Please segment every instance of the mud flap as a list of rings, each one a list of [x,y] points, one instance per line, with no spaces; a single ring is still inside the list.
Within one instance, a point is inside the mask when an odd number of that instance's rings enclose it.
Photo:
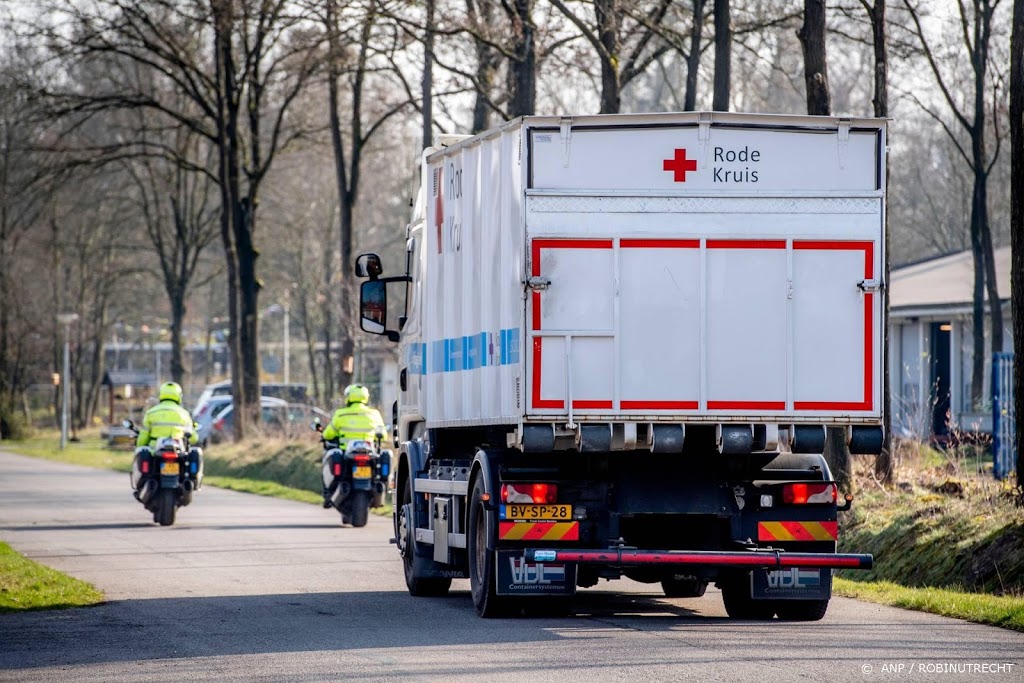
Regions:
[[[832,569],[804,568],[793,567],[777,569],[759,569],[751,571],[752,599],[810,600],[828,600],[831,596]]]
[[[574,595],[576,591],[576,563],[526,562],[522,550],[497,550],[496,594],[501,596],[514,595]]]

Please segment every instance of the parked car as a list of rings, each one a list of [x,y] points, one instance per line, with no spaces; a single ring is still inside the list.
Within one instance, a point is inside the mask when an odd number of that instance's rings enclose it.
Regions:
[[[216,444],[230,439],[233,429],[234,404],[232,398],[228,396],[228,403],[213,420],[207,437],[208,443]],[[281,416],[285,414],[288,403],[281,399],[272,397],[262,396],[260,400],[261,410],[261,421],[263,425],[272,427],[281,423]]]
[[[331,419],[330,415],[321,409],[301,403],[288,403],[279,399],[268,397],[261,397],[261,429],[266,434],[288,438],[295,438],[304,435],[310,424],[315,418],[319,418],[325,424]],[[233,404],[228,404],[212,422],[209,439],[210,443],[218,443],[230,439],[233,426]]]
[[[232,404],[233,400],[230,395],[211,396],[201,403],[193,413],[193,420],[199,425],[197,434],[201,447],[207,447],[214,421],[226,409]]]
[[[269,382],[260,384],[261,396],[277,398],[285,401],[303,403],[309,403],[309,398],[307,385],[299,383],[277,383]],[[203,408],[206,402],[215,397],[231,397],[231,381],[225,381],[207,385],[201,394],[193,411],[193,415]]]

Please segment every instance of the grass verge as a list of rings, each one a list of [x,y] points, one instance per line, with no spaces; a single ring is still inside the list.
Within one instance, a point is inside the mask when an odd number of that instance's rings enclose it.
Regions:
[[[860,582],[836,577],[833,587],[835,594],[886,605],[926,612],[988,625],[992,625],[1024,632],[1024,597],[1004,596],[961,592],[949,589],[931,588],[911,588],[888,582]]]
[[[103,594],[89,584],[37,563],[19,554],[5,543],[0,542],[0,613],[29,610],[52,609],[94,605],[103,601]]]

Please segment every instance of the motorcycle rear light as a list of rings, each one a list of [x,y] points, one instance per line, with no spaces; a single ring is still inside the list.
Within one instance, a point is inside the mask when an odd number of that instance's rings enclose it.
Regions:
[[[381,465],[381,472],[382,476],[388,476],[389,470],[389,466],[386,462]]]
[[[353,459],[357,465],[367,465],[370,461],[370,456],[367,454],[356,454]]]
[[[173,451],[166,451],[161,453],[161,457],[165,460],[176,460],[179,456]]]
[[[557,502],[557,485],[545,483],[517,483],[513,484],[501,484],[501,499],[503,503],[526,504],[551,504]]]
[[[783,485],[783,502],[789,504],[835,504],[837,499],[837,486],[833,483],[812,483],[798,482]]]
[[[333,466],[333,472],[334,476],[340,476],[341,474],[342,466],[341,468],[341,463],[334,463]]]
[[[150,464],[148,460],[142,460],[140,467],[142,473],[147,475],[150,471]]]

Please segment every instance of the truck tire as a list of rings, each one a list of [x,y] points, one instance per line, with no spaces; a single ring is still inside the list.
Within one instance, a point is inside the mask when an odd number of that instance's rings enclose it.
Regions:
[[[771,620],[775,613],[776,606],[774,602],[766,600],[755,600],[751,598],[749,576],[745,574],[739,577],[731,578],[720,583],[724,606],[729,617],[734,619],[749,620]]]
[[[666,597],[673,598],[698,598],[704,596],[707,586],[707,581],[703,581],[693,578],[672,578],[661,580],[661,585]]]
[[[451,585],[451,578],[432,578],[416,577],[414,559],[416,551],[415,524],[411,514],[412,504],[412,487],[411,480],[407,480],[402,495],[402,504],[399,510],[398,531],[399,550],[402,556],[405,579],[409,594],[415,597],[438,597],[447,595]]]
[[[507,615],[508,601],[496,595],[495,564],[495,553],[487,550],[488,540],[488,532],[487,517],[489,513],[483,500],[484,488],[482,477],[478,475],[474,481],[468,511],[467,550],[469,569],[471,594],[474,605],[479,615],[484,618],[493,618]]]
[[[822,619],[826,613],[829,602],[828,598],[823,600],[779,601],[776,602],[776,612],[780,620],[789,621],[817,621]]]

